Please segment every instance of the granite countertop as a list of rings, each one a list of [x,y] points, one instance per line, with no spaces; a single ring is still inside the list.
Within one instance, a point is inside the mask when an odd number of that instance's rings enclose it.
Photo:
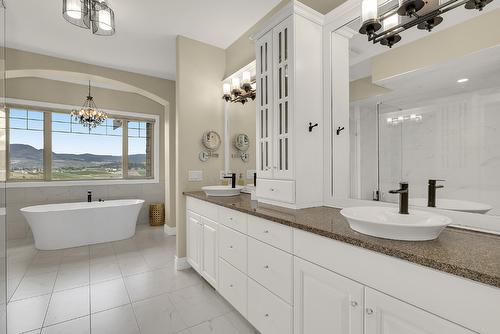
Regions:
[[[340,213],[340,209],[325,207],[319,207],[295,210],[259,203],[254,205],[247,194],[230,197],[208,197],[202,191],[198,192],[186,192],[185,195],[286,225],[387,255],[402,259],[445,272],[496,287],[500,288],[500,236],[484,233],[464,230],[450,227],[446,228],[436,240],[415,242],[405,241],[398,241],[367,236],[350,229],[346,219]]]

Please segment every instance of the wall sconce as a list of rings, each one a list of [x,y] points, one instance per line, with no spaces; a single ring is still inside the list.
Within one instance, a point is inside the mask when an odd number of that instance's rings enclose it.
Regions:
[[[250,99],[255,101],[256,95],[256,85],[255,78],[252,78],[252,75],[250,71],[242,71],[240,80],[240,76],[235,76],[231,78],[230,83],[226,81],[223,84],[223,94],[222,98],[227,102],[239,102],[245,104]]]

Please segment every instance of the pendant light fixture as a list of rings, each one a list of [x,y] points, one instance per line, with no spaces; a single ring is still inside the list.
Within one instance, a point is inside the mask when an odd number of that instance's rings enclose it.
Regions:
[[[91,29],[92,33],[96,35],[107,36],[112,36],[115,32],[115,23],[114,12],[106,1],[92,0],[63,0],[63,17],[70,23],[85,29]]]
[[[361,11],[361,18],[362,24],[359,30],[360,33],[367,35],[369,41],[391,47],[401,40],[400,33],[415,26],[421,30],[426,30],[430,32],[436,26],[443,22],[442,14],[457,8],[462,7],[469,9],[476,9],[479,11],[494,0],[444,0],[438,1],[416,0],[398,0],[398,5],[393,7],[379,15],[378,0],[362,0]],[[387,3],[384,3],[381,7],[387,9]]]
[[[89,86],[88,95],[82,107],[78,110],[73,110],[71,114],[74,119],[78,121],[81,125],[90,129],[95,128],[104,122],[108,117],[106,113],[99,110],[96,105],[91,94],[91,86],[89,80]]]

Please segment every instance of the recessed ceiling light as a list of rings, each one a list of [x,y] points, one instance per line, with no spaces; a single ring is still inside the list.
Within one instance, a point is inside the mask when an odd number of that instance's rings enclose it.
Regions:
[[[457,82],[458,83],[464,83],[470,80],[467,78],[460,78],[462,79],[458,79]]]

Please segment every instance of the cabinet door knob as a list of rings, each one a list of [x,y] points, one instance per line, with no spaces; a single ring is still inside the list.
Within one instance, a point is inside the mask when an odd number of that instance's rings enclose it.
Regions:
[[[232,249],[233,249],[233,245],[230,245],[229,248]]]
[[[353,307],[357,307],[358,305],[357,301],[351,301],[351,306]]]
[[[264,233],[268,234],[269,232],[269,230],[264,230]]]
[[[270,191],[273,192],[276,190],[274,188],[270,188]]]
[[[268,318],[270,316],[267,312],[264,316]]]
[[[265,269],[269,269],[269,265],[265,265],[264,267]]]
[[[372,315],[374,313],[373,309],[369,308],[366,308],[366,312],[368,315]]]
[[[230,284],[229,287],[232,288],[234,287],[233,284]]]

